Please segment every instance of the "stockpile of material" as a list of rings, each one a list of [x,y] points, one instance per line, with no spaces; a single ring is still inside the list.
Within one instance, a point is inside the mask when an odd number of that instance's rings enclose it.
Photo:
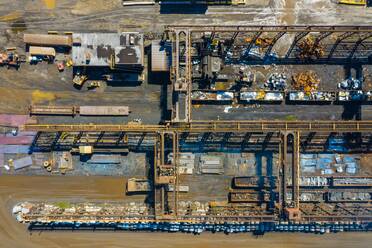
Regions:
[[[258,91],[246,91],[240,92],[240,99],[241,101],[254,102],[259,101],[257,102],[262,102],[266,101],[271,102],[279,102],[283,100],[284,99],[284,95],[282,92],[272,91],[265,91],[262,90]]]
[[[344,174],[342,173],[351,174],[356,174],[359,168],[358,160],[361,158],[357,155],[353,155],[325,154],[301,154],[300,159],[301,172],[306,173],[314,173],[320,170],[321,175],[330,175],[335,173]]]
[[[230,204],[226,204],[208,205],[207,203],[193,202],[180,202],[180,205],[184,204],[185,208],[180,208],[190,214],[190,217],[184,219],[192,221],[174,220],[166,220],[162,221],[146,215],[136,216],[123,215],[115,210],[124,208],[120,208],[120,204],[113,204],[89,205],[79,208],[85,213],[100,213],[96,215],[92,214],[76,214],[79,210],[65,203],[59,203],[57,208],[55,204],[19,203],[12,209],[18,222],[25,223],[30,223],[29,228],[35,230],[42,230],[38,228],[45,228],[46,230],[75,229],[79,229],[104,230],[151,231],[176,232],[184,232],[198,234],[204,231],[231,233],[244,232],[253,232],[257,231],[264,232],[302,232],[323,233],[349,231],[366,231],[370,230],[370,222],[366,221],[350,222],[320,222],[304,221],[299,223],[287,222],[272,219],[268,220],[262,220],[263,209],[256,206],[241,206],[235,207]],[[206,212],[222,217],[232,216],[234,220],[226,220],[219,218],[206,218]],[[310,204],[302,203],[302,208],[310,210],[314,209],[314,203]],[[321,209],[327,209],[329,213],[333,209],[326,207],[330,205],[321,204]],[[237,215],[243,218],[250,218],[245,221],[235,221]],[[63,214],[58,213],[62,207],[65,209]],[[110,210],[109,206],[116,206]],[[49,214],[56,211],[56,214]]]
[[[323,193],[319,192],[305,192],[300,194],[300,201],[305,202],[319,202],[323,201]],[[290,193],[288,194],[287,195],[287,199],[290,200],[291,200],[292,196]]]
[[[296,91],[294,92],[290,92],[289,95],[289,100],[292,101],[334,101],[336,98],[335,94],[332,92],[324,92],[320,91],[314,92],[306,92],[306,93],[302,91]]]
[[[370,201],[371,199],[371,194],[367,192],[331,192],[330,195],[330,201],[336,201],[334,202],[343,201]]]
[[[208,214],[209,210],[209,204],[205,202],[193,201],[179,201],[178,206],[178,211],[179,215],[183,215],[204,216]]]
[[[179,153],[178,156],[178,162],[179,174],[193,174],[194,170],[195,162],[195,155],[192,153]],[[171,165],[173,162],[173,153],[170,153],[168,156],[168,160]]]
[[[299,180],[299,185],[302,186],[327,186],[329,184],[327,178],[325,177],[315,176],[313,177],[300,177]]]
[[[130,178],[127,182],[127,189],[126,187],[127,193],[138,192],[148,192],[151,190],[152,190],[151,182],[150,181],[146,179],[134,178]]]
[[[301,192],[299,196],[301,198],[299,198],[301,202],[323,202],[323,193],[321,192]],[[292,194],[291,192],[287,192],[286,194],[286,198],[289,202],[292,198]]]
[[[224,167],[223,162],[221,157],[217,156],[206,155],[202,155],[199,162],[200,172],[203,174],[223,174],[224,172]]]
[[[355,79],[351,77],[351,78],[346,79],[341,82],[337,85],[339,89],[350,90],[356,90],[360,89],[362,85],[360,81],[361,80]]]
[[[52,215],[59,219],[66,220],[72,220],[79,219],[79,221],[89,221],[96,220],[104,216],[115,216],[138,215],[148,215],[150,207],[146,204],[137,202],[117,203],[71,203],[67,202],[45,203],[39,203],[23,202],[13,206],[12,212],[16,217],[18,221],[23,222],[29,220],[34,215],[40,215],[43,217],[38,217],[38,221],[45,221]]]
[[[320,81],[318,77],[314,71],[304,71],[306,72],[301,72],[293,76],[292,77],[292,86],[295,90],[299,90],[303,91],[308,94],[308,93],[316,91],[318,88]]]
[[[362,177],[336,177],[332,179],[332,182],[334,186],[343,186],[341,187],[349,186],[353,186],[351,187],[358,186],[372,186],[372,178],[370,177],[366,177],[360,176]]]
[[[217,98],[217,94],[214,92],[209,92],[197,91],[193,91],[191,94],[191,98],[194,100],[216,100]]]
[[[271,90],[275,90],[284,91],[287,86],[287,77],[285,74],[281,73],[272,73],[269,78],[265,83],[264,85],[265,87],[270,89]]]
[[[301,59],[316,59],[322,57],[324,54],[324,49],[322,45],[312,37],[307,37],[298,45],[299,51],[298,57]]]

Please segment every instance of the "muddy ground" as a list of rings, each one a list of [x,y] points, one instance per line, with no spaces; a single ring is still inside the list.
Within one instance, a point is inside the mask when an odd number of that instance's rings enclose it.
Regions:
[[[204,233],[198,237],[191,234],[181,234],[126,232],[81,232],[77,231],[45,232],[37,232],[29,233],[25,225],[17,223],[11,214],[11,208],[17,202],[25,200],[54,200],[75,199],[90,201],[104,200],[115,201],[123,199],[124,195],[124,180],[119,177],[41,177],[19,176],[2,176],[0,182],[0,247],[9,248],[20,247],[24,248],[33,247],[106,247],[147,247],[151,248],[160,247],[164,248],[179,247],[193,247],[198,248],[217,247],[258,247],[267,248],[271,247],[286,248],[317,248],[330,247],[347,248],[351,247],[360,248],[368,247],[372,239],[370,233],[343,233],[326,235],[279,233],[266,234],[262,237],[256,237],[249,234],[237,234],[229,235]]]

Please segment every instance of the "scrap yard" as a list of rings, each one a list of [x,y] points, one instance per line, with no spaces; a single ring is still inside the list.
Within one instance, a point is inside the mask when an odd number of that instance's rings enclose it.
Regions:
[[[110,239],[113,246],[121,244],[118,238],[134,242],[136,235],[152,248],[159,241],[175,246],[172,236],[196,246],[221,245],[226,241],[241,247],[250,238],[239,236],[245,233],[267,237],[264,247],[278,244],[301,247],[300,236],[318,248],[317,242],[330,245],[367,247],[371,240],[372,214],[372,33],[370,1],[332,1],[328,0],[302,1],[94,1],[90,4],[85,1],[37,1],[21,10],[17,3],[0,4],[0,202],[0,213],[5,225],[0,224],[0,237],[4,238],[7,247],[60,246],[58,238],[69,237],[65,231],[87,231],[73,238],[77,248],[83,240],[97,239],[97,245],[106,245],[101,240]],[[179,233],[202,234],[198,241],[183,237]],[[325,234],[327,239],[310,241],[315,234]],[[216,233],[235,235],[223,238]]]

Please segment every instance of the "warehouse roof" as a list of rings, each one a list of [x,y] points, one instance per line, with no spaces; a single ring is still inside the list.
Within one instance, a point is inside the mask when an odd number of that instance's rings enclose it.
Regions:
[[[53,46],[62,46],[71,47],[72,43],[72,39],[70,35],[59,35],[39,34],[24,34],[23,39],[26,44],[33,45],[41,45],[48,46],[46,45]]]
[[[112,33],[74,33],[73,38],[74,42],[72,50],[72,58],[75,66],[110,66],[110,61],[113,56],[116,65],[143,65],[143,38],[142,34],[135,32],[120,33],[122,34]]]
[[[51,56],[55,57],[56,55],[55,49],[52,47],[45,47],[31,46],[30,45],[29,50],[30,55],[38,55]]]

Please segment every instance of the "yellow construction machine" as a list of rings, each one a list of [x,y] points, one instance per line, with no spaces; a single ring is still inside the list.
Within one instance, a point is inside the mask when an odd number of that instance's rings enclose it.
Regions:
[[[76,74],[73,79],[73,81],[74,85],[79,86],[81,87],[87,79],[88,79],[86,75],[84,75]]]
[[[367,4],[367,0],[339,0],[338,3],[341,4],[353,5],[366,6]]]

